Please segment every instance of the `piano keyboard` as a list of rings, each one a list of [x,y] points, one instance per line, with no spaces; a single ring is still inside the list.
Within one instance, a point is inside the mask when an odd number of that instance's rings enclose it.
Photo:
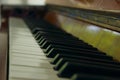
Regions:
[[[42,20],[31,18],[25,18],[24,20],[27,24],[24,24],[23,20],[19,19],[11,18],[10,21],[10,72],[9,79],[12,80],[70,80],[116,80],[120,80],[120,74],[119,76],[120,70],[120,63],[113,60],[113,58],[109,56],[81,40],[78,39],[56,27]],[[31,33],[29,30],[26,26],[30,27]],[[34,38],[36,39],[37,43],[35,42]],[[34,39],[32,36],[33,33]],[[44,57],[47,56],[48,58]],[[51,64],[48,63],[50,62]]]
[[[119,80],[120,78],[120,74],[119,76],[120,70],[120,63],[113,60],[113,58],[100,51],[88,44],[83,41],[78,39],[56,27],[44,21],[38,19],[29,18],[25,19],[25,21],[30,28],[35,38],[39,45],[43,50],[47,57],[54,59],[50,62],[54,65],[54,70],[58,71],[58,76],[61,77],[67,78],[71,78],[71,80],[108,80]]]
[[[57,72],[53,70],[53,66],[49,63],[50,58],[46,58],[45,54],[43,52],[38,45],[34,39],[34,38],[31,33],[27,26],[22,19],[16,18],[10,18],[9,22],[10,28],[9,32],[10,38],[10,47],[9,45],[10,49],[9,52],[10,56],[9,71],[9,80],[68,80],[64,78],[58,78],[60,77],[56,76]]]

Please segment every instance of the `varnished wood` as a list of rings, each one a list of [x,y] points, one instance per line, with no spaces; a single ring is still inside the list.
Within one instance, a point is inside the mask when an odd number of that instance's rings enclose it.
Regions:
[[[7,59],[8,45],[8,31],[7,20],[5,20],[2,24],[0,31],[0,80],[6,80],[7,78]]]
[[[105,52],[106,54],[111,56],[115,59],[120,61],[120,42],[119,44],[120,38],[120,33],[112,30],[101,27],[97,25],[92,24],[81,20],[78,20],[65,16],[62,15],[57,13],[56,15],[53,15],[49,13],[49,14],[46,15],[45,19],[51,23],[58,26],[64,30],[65,31],[80,39],[81,39],[86,42],[97,48],[101,51]],[[50,18],[52,18],[52,21],[50,21]],[[58,23],[60,24],[57,24]]]
[[[104,11],[115,12],[120,13],[120,1],[118,0],[47,0],[46,3],[49,4],[59,5],[71,7],[78,8],[90,9],[95,10]]]

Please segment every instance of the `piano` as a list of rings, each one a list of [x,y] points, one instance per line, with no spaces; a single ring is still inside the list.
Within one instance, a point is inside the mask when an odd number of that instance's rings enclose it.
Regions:
[[[120,19],[119,4],[119,0],[111,0],[112,7],[103,5],[101,10],[100,6],[105,2],[93,0],[93,2],[88,0],[77,0],[79,4],[75,5],[77,3],[73,0],[67,1],[69,2],[63,1],[47,0],[46,5],[44,6],[27,6],[5,5],[2,6],[2,23],[0,31],[0,80],[120,80],[120,74],[119,76],[120,70],[120,42],[119,44],[120,36]],[[95,4],[96,2],[99,6]]]

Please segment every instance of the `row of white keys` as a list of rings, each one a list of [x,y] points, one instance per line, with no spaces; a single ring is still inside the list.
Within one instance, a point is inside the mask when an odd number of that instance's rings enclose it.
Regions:
[[[9,73],[9,80],[69,80],[67,79],[59,78],[56,74],[58,73],[52,69],[54,68],[53,67],[49,62],[50,59],[46,58],[45,54],[43,52],[38,45],[34,39],[30,31],[27,27],[23,20],[19,18],[10,18],[9,20],[10,32],[9,30],[10,38],[10,47],[9,45],[10,49],[9,52],[10,56]]]

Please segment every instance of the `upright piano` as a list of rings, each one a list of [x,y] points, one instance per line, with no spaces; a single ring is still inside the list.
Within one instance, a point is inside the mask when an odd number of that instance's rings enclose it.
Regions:
[[[0,80],[120,80],[120,22],[120,0],[110,0],[112,1],[106,0],[107,1],[101,0],[47,0],[46,5],[42,6],[38,5],[34,5],[27,6],[23,3],[22,7],[21,5],[2,5],[2,24],[0,30]]]

